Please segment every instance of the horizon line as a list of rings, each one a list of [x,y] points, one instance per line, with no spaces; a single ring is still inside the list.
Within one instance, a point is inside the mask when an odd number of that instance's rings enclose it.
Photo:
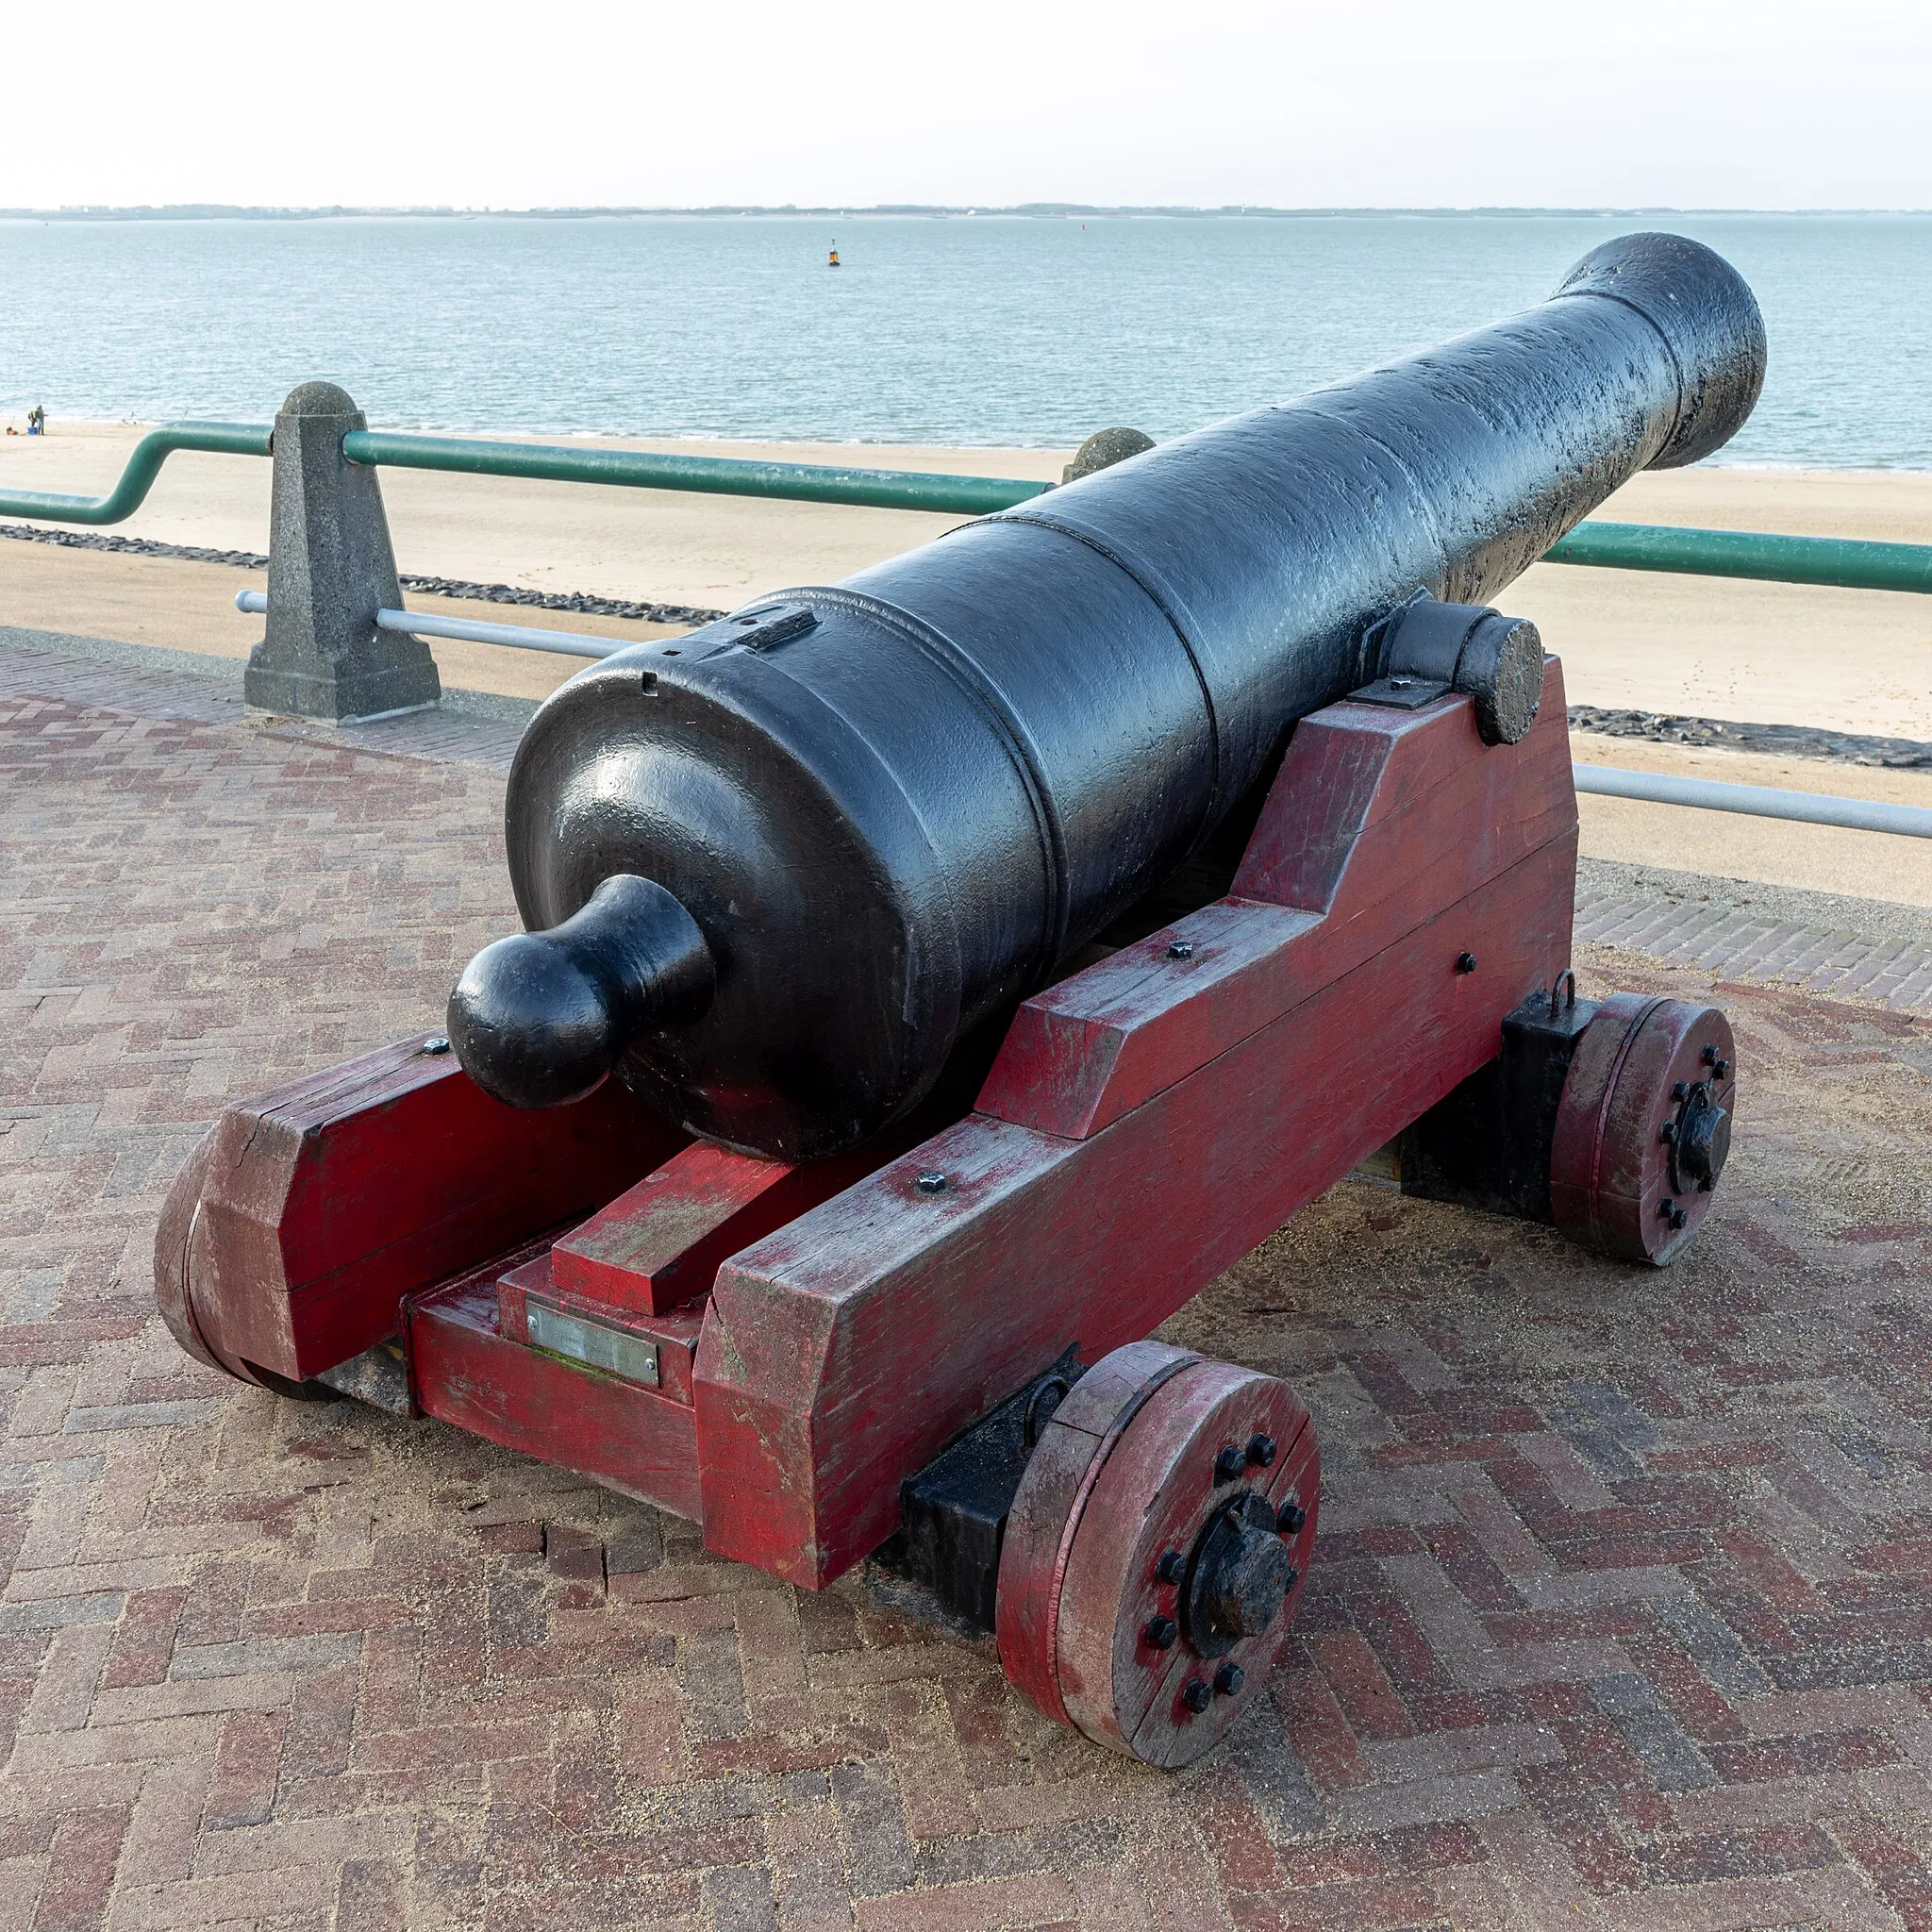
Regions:
[[[445,218],[591,219],[674,217],[768,217],[859,219],[868,217],[1178,218],[1272,218],[1275,219],[1399,218],[1472,219],[1503,217],[1614,219],[1662,216],[1782,216],[1808,218],[1860,216],[1924,216],[1932,209],[1918,208],[1823,208],[1504,205],[1430,206],[1378,205],[1287,207],[1257,204],[1095,204],[1041,201],[1008,205],[905,203],[841,204],[574,205],[512,207],[438,205],[267,205],[194,202],[161,204],[69,204],[55,208],[0,208],[0,220],[42,222]]]

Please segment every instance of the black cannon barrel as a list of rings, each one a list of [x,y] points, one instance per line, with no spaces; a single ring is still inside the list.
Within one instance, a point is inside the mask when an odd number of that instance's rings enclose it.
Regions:
[[[1723,444],[1747,417],[1762,385],[1766,338],[1751,291],[1719,256],[1682,237],[1629,235],[1590,253],[1540,308],[1346,382],[1200,430],[828,587],[788,591],[666,645],[637,645],[584,671],[541,707],[517,751],[506,807],[509,867],[527,932],[479,953],[452,993],[449,1028],[464,1065],[485,1088],[520,1106],[567,1100],[610,1067],[693,1131],[760,1153],[800,1159],[850,1146],[925,1093],[965,1029],[1032,985],[1187,858],[1268,770],[1293,721],[1374,677],[1382,620],[1417,593],[1481,607],[1637,470],[1690,463]],[[625,875],[662,889],[613,891],[588,904],[604,881]]]

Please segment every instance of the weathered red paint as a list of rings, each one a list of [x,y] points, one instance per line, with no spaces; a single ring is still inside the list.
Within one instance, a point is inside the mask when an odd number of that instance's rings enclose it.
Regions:
[[[503,1335],[499,1315],[497,1264],[489,1264],[434,1290],[409,1297],[405,1306],[408,1345],[416,1397],[425,1413],[546,1462],[559,1464],[688,1519],[700,1512],[694,1413],[687,1402],[560,1360]]]
[[[1341,703],[1301,724],[1229,896],[1030,999],[1017,1014],[977,1105],[981,1112],[1072,1139],[1088,1136],[1252,1034],[1313,991],[1343,976],[1414,928],[1420,917],[1464,899],[1575,825],[1560,667],[1550,664],[1540,722],[1517,747],[1482,747],[1469,704],[1415,713]],[[1175,939],[1192,947],[1185,960],[1167,957]]]
[[[612,1081],[574,1106],[534,1114],[508,1108],[483,1094],[446,1053],[425,1053],[426,1035],[389,1046],[226,1111],[171,1196],[165,1226],[185,1224],[181,1291],[198,1338],[222,1357],[298,1381],[336,1366],[395,1332],[401,1295],[465,1269],[541,1230],[581,1218],[688,1140]]]
[[[976,1112],[721,1267],[698,1356],[696,1392],[708,1545],[809,1587],[823,1585],[873,1549],[894,1526],[899,1482],[1071,1342],[1090,1357],[1141,1337],[1496,1053],[1503,1015],[1569,961],[1577,821],[1565,747],[1562,680],[1553,665],[1539,727],[1516,747],[1482,747],[1464,700],[1413,714],[1346,705],[1304,722],[1312,749],[1285,762],[1233,895],[1183,923],[1192,958],[1168,960],[1169,934],[1089,967],[1023,1008]],[[938,1193],[915,1185],[926,1170],[948,1176]]]
[[[1072,1724],[1060,1688],[1057,1642],[1060,1591],[1073,1541],[1087,1497],[1122,1433],[1150,1396],[1168,1380],[1202,1357],[1150,1340],[1117,1348],[1093,1365],[1056,1409],[1030,1459],[1002,1541],[996,1607],[998,1651],[1008,1680],[1057,1722]]]
[[[941,1107],[925,1107],[850,1153],[800,1165],[770,1160],[698,1141],[685,1147],[556,1244],[554,1279],[559,1288],[619,1307],[661,1313],[708,1295],[721,1262],[868,1175],[958,1115]]]
[[[1156,1390],[1109,1447],[1067,1533],[1053,1639],[1061,1697],[1072,1726],[1109,1748],[1167,1769],[1190,1762],[1219,1740],[1263,1681],[1291,1624],[1314,1537],[1319,1492],[1319,1459],[1314,1430],[1303,1405],[1280,1379],[1225,1362],[1200,1361]],[[1277,1509],[1292,1491],[1308,1514],[1288,1541],[1298,1574],[1284,1605],[1265,1633],[1239,1641],[1223,1659],[1205,1659],[1191,1646],[1177,1588],[1156,1577],[1157,1559],[1167,1547],[1189,1553],[1216,1507],[1242,1488],[1254,1490]],[[1256,1433],[1271,1436],[1277,1445],[1275,1462],[1225,1484],[1217,1479],[1213,1462],[1223,1445],[1243,1446]],[[1190,1678],[1210,1683],[1221,1661],[1234,1662],[1245,1673],[1242,1687],[1197,1713],[1182,1698]],[[1164,1651],[1146,1641],[1146,1624],[1163,1612],[1184,1626],[1180,1640]]]
[[[1617,993],[1605,1001],[1578,1041],[1559,1106],[1551,1149],[1551,1208],[1556,1225],[1582,1244],[1628,1259],[1664,1265],[1697,1234],[1714,1198],[1710,1190],[1677,1191],[1672,1184],[1669,1149],[1661,1132],[1676,1112],[1675,1088],[1707,1080],[1721,1105],[1736,1109],[1735,1043],[1729,1023],[1721,1009],[1673,999]],[[1678,1226],[1661,1210],[1666,1200],[1685,1217]],[[1726,1067],[1720,1078],[1706,1058],[1707,1049]]]
[[[589,1220],[560,1239],[554,1249],[554,1277],[557,1287],[622,1308],[658,1314],[707,1294],[721,1260],[791,1219],[812,1200],[799,1198],[798,1168],[698,1141],[682,1149]]]
[[[579,1108],[521,1114],[488,1102],[450,1063],[406,1043],[230,1115],[212,1142],[197,1206],[175,1217],[198,1337],[244,1372],[312,1374],[391,1333],[402,1295],[450,1275],[445,1287],[411,1295],[406,1337],[425,1411],[704,1520],[710,1548],[818,1587],[873,1550],[895,1525],[899,1482],[1072,1342],[1090,1359],[1143,1337],[1216,1274],[1495,1054],[1503,1014],[1568,962],[1575,839],[1559,673],[1551,666],[1541,723],[1516,747],[1482,747],[1461,699],[1414,713],[1343,704],[1301,723],[1231,896],[1046,990],[1021,1009],[974,1113],[927,1112],[840,1161],[793,1169],[686,1142],[611,1082]],[[523,1319],[534,1295],[657,1339],[663,1386],[646,1389],[527,1347]],[[530,1267],[532,1236],[591,1216]]]
[[[703,1302],[656,1314],[617,1307],[604,1299],[577,1294],[556,1286],[556,1246],[500,1276],[497,1285],[500,1328],[507,1340],[528,1344],[527,1308],[532,1302],[608,1325],[618,1326],[657,1346],[660,1380],[659,1391],[664,1397],[691,1405],[692,1361],[703,1319]],[[579,1466],[568,1456],[561,1460]]]

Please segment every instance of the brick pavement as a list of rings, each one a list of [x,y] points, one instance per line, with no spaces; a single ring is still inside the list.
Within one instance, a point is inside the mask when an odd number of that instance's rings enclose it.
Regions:
[[[0,699],[0,1926],[551,1927],[656,1923],[894,1932],[999,1926],[1932,1926],[1932,1024],[1907,1012],[1725,984],[1751,1086],[1724,1199],[1693,1259],[1654,1277],[1575,1254],[1545,1232],[1346,1185],[1307,1212],[1175,1319],[1172,1338],[1289,1375],[1318,1414],[1329,1469],[1319,1555],[1291,1652],[1226,1751],[1174,1779],[1124,1764],[1043,1723],[1008,1693],[989,1652],[922,1625],[867,1574],[809,1597],[705,1556],[689,1526],[439,1426],[240,1390],[182,1358],[150,1309],[149,1244],[166,1182],[220,1104],[422,1025],[468,952],[508,922],[496,772],[234,723],[17,695]],[[1620,983],[1703,991],[1710,974],[1617,960]]]
[[[1932,1013],[1932,944],[1901,934],[1839,930],[1793,918],[1742,913],[1720,900],[1675,900],[1614,888],[1579,891],[1575,929],[1577,941],[1730,978],[1789,985],[1834,999],[1851,999],[1901,1010]]]

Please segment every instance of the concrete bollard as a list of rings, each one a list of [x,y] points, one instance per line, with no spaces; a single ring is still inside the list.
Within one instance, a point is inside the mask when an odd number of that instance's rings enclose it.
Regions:
[[[1128,427],[1108,427],[1093,433],[1082,442],[1072,462],[1063,468],[1062,484],[1068,484],[1155,447],[1154,440],[1143,432]]]
[[[437,667],[426,646],[417,638],[378,630],[374,620],[378,608],[402,607],[402,594],[376,473],[345,461],[341,447],[346,432],[367,428],[363,414],[341,388],[318,380],[292,390],[275,421],[267,635],[251,652],[243,682],[247,704],[287,714],[357,722],[432,707],[441,695]]]

